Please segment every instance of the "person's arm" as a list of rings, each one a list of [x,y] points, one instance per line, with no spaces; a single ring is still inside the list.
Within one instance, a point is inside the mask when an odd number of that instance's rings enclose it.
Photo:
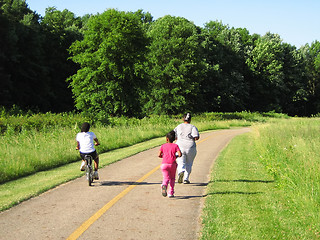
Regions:
[[[195,141],[199,140],[200,136],[198,129],[194,126],[193,125],[192,134],[194,141]]]
[[[80,149],[80,145],[79,141],[75,141],[77,142],[76,150],[79,150]]]
[[[175,140],[177,140],[177,127],[173,130],[175,133]]]
[[[182,154],[180,150],[178,150],[177,153],[178,153],[177,157],[181,157],[182,155]]]
[[[160,150],[158,154],[158,157],[161,158],[163,157],[163,152]]]
[[[97,138],[94,139],[95,143],[95,146],[101,145],[100,144]]]

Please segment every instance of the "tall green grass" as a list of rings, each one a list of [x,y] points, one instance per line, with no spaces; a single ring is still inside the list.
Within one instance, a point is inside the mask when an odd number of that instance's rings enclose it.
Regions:
[[[54,168],[59,166],[79,160],[79,153],[75,149],[75,136],[80,130],[78,125],[72,125],[68,127],[52,126],[47,130],[42,129],[42,131],[34,130],[25,130],[23,129],[19,132],[6,131],[4,135],[0,136],[0,141],[3,143],[0,147],[0,156],[2,167],[0,170],[0,183],[15,179],[41,171]],[[101,153],[119,148],[130,146],[137,143],[160,136],[164,135],[168,130],[172,129],[176,122],[168,117],[162,117],[157,124],[152,120],[139,120],[139,123],[121,124],[117,126],[93,126],[90,130],[96,134],[101,144],[97,149],[99,153]]]
[[[267,125],[259,129],[259,135],[256,135],[255,144],[256,150],[259,155],[260,160],[274,177],[279,189],[284,189],[289,197],[292,207],[299,209],[305,209],[304,213],[300,215],[301,219],[317,219],[320,224],[320,213],[319,209],[320,205],[320,150],[319,146],[320,142],[320,125],[319,119],[295,119],[290,121],[280,122],[276,125]],[[295,213],[299,216],[299,211]]]
[[[219,157],[215,163],[211,178],[211,182],[208,187],[203,218],[203,227],[201,239],[320,239],[320,178],[319,129],[319,119],[291,119],[273,121],[266,124],[253,126],[251,133],[235,138]]]
[[[82,122],[89,120],[80,114],[71,113],[51,114],[53,113],[41,114],[28,114],[24,115],[20,113],[13,116],[2,113],[0,120],[1,131],[0,140],[2,144],[0,146],[0,157],[2,165],[0,169],[0,183],[5,182],[38,172],[50,169],[79,160],[79,155],[75,148],[75,137]],[[101,144],[97,149],[99,153],[101,153],[120,148],[125,147],[157,137],[163,136],[177,125],[182,122],[181,116],[150,116],[142,119],[121,117],[107,118],[108,125],[99,123],[95,123],[91,129],[97,136]],[[236,126],[248,126],[253,122],[264,122],[268,118],[258,113],[243,112],[239,113],[206,113],[193,116],[192,123],[196,125],[200,131],[215,129],[229,128]],[[273,117],[285,117],[276,114],[272,113]],[[224,116],[228,120],[223,120]]]

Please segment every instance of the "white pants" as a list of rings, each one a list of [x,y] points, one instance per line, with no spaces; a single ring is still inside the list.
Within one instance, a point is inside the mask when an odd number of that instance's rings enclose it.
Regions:
[[[197,153],[196,147],[188,148],[189,149],[184,149],[180,147],[180,151],[181,149],[182,156],[176,159],[178,166],[177,168],[178,174],[182,172],[184,172],[184,180],[189,180],[189,177],[191,173],[192,169],[193,162]]]

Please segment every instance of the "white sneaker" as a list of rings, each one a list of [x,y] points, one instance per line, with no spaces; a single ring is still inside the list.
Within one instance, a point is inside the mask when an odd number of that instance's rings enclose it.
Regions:
[[[82,161],[80,168],[81,171],[84,171],[85,169],[85,161]]]
[[[99,180],[99,176],[97,171],[95,171],[94,174],[94,178],[95,180]]]

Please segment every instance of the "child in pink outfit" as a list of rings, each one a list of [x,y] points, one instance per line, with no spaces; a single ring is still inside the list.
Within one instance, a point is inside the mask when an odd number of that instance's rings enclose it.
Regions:
[[[170,188],[169,197],[174,197],[174,192],[175,178],[177,166],[176,160],[176,156],[181,157],[181,152],[177,144],[173,143],[175,140],[175,133],[176,132],[172,131],[166,135],[166,142],[168,143],[163,144],[160,148],[160,150],[158,156],[163,159],[162,160],[161,168],[163,176],[163,181],[161,186],[162,192],[162,194],[165,198],[167,195],[167,189],[169,182],[170,184]]]

